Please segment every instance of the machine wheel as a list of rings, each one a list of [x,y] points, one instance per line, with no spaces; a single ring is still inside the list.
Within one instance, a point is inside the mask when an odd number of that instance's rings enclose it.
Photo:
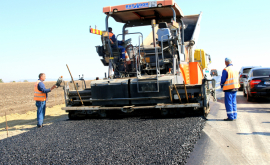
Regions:
[[[168,115],[169,114],[169,110],[167,109],[161,109],[160,112],[161,116],[165,116],[164,117]]]
[[[253,101],[253,97],[249,96],[248,92],[247,94],[247,100],[248,102],[252,102]]]
[[[208,111],[207,113],[207,109],[208,108],[204,107],[204,115],[203,115],[206,120],[207,118],[207,117],[209,113]]]
[[[240,88],[237,90],[241,91],[244,91],[243,85],[240,85]]]
[[[76,120],[77,118],[77,114],[76,116],[75,112],[71,111],[68,113],[68,116],[69,120]]]
[[[210,112],[210,105],[209,101],[207,101],[207,105],[202,108],[199,108],[199,113],[198,114],[203,117],[203,118],[207,120],[207,117]]]
[[[208,107],[204,107],[204,117],[206,118],[210,112],[210,105],[208,101],[207,106]]]
[[[107,116],[107,114],[105,110],[100,110],[98,113],[101,118],[106,118]]]
[[[243,89],[243,96],[246,97],[247,97],[247,95],[244,88]]]

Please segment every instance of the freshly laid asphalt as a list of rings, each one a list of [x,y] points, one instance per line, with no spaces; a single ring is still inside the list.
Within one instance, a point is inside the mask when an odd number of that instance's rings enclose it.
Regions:
[[[0,151],[0,163],[3,164],[185,164],[189,154],[193,149],[194,145],[199,138],[205,123],[205,120],[200,117],[172,118],[157,118],[151,117],[147,118],[143,117],[129,117],[120,119],[102,119],[70,120],[63,120],[42,128],[36,128],[26,133],[5,139],[0,141],[1,150]]]

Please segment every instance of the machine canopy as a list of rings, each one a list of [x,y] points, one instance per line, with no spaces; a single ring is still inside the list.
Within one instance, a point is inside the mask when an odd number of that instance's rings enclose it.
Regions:
[[[168,20],[170,21],[173,17],[174,16],[172,8],[174,9],[176,18],[178,19],[184,16],[182,11],[176,3],[174,3],[174,0],[165,0],[161,1],[152,1],[136,3],[113,6],[104,7],[103,10],[104,13],[114,18],[116,22],[132,24],[132,26],[148,25],[150,20],[155,18],[157,22]]]

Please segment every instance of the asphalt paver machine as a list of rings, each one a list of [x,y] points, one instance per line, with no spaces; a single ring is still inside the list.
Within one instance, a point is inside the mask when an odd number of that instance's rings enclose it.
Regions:
[[[177,4],[172,0],[163,0],[104,7],[103,11],[106,16],[106,31],[100,31],[96,29],[91,29],[92,33],[101,35],[101,41],[102,45],[96,47],[97,52],[100,57],[103,65],[109,67],[107,78],[91,81],[91,87],[78,91],[70,90],[67,83],[64,88],[65,92],[66,107],[61,108],[69,113],[69,118],[72,119],[82,115],[98,115],[105,118],[109,112],[126,113],[134,113],[137,111],[155,111],[163,115],[172,115],[180,113],[195,113],[207,116],[210,110],[209,105],[210,98],[215,98],[215,80],[206,74],[208,61],[207,63],[208,55],[202,49],[196,50],[195,48],[199,36],[200,26],[200,22],[202,13],[195,15],[191,15],[185,16]],[[123,23],[122,34],[116,35],[117,41],[112,43],[109,37],[108,24],[109,17],[112,17],[116,22]],[[146,37],[140,32],[128,33],[128,28],[142,27],[149,28],[153,31]],[[137,38],[137,45],[132,45],[132,39],[126,39],[133,36]],[[123,56],[123,47],[126,53]]]

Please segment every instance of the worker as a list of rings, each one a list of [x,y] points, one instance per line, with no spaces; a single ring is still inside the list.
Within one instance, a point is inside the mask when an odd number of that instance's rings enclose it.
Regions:
[[[34,89],[34,100],[36,101],[37,113],[37,127],[39,128],[43,127],[43,121],[45,117],[46,104],[47,98],[48,98],[47,93],[51,92],[55,87],[56,89],[56,85],[53,85],[51,88],[47,89],[46,89],[44,84],[43,81],[45,81],[46,77],[47,76],[43,73],[40,73],[39,76],[39,78],[35,84]]]
[[[226,68],[223,70],[220,84],[223,89],[223,91],[225,94],[225,105],[228,118],[223,120],[225,121],[232,121],[237,119],[237,102],[236,97],[239,86],[240,88],[238,77],[238,71],[233,67],[232,62],[230,58],[226,58],[225,61]]]
[[[112,28],[110,27],[108,28],[109,32],[109,38],[112,44],[114,44],[116,40],[115,36],[112,31]]]
[[[116,44],[116,40],[118,43],[118,47],[121,51],[121,54],[120,59],[125,59],[125,48],[121,45],[124,44],[124,41],[117,41],[114,34],[113,35],[112,28],[110,27],[108,28],[109,32],[109,38],[111,42],[111,44]],[[113,48],[117,48],[116,45],[112,45]]]

